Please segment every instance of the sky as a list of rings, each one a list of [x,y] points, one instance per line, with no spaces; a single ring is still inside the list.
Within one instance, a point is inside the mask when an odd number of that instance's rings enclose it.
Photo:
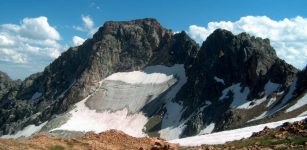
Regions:
[[[82,44],[85,39],[90,38],[105,21],[121,21],[145,18],[155,18],[165,27],[171,29],[175,32],[184,30],[195,40],[200,44],[217,28],[223,28],[231,31],[236,34],[246,32],[252,35],[271,39],[271,43],[280,58],[300,69],[306,65],[307,59],[307,0],[288,1],[284,0],[273,1],[263,0],[236,0],[232,1],[226,0],[196,0],[192,1],[176,0],[168,1],[164,0],[146,1],[136,0],[132,1],[106,0],[46,0],[42,1],[32,0],[4,0],[0,2],[0,70],[8,73],[14,79],[23,79],[33,73],[41,71],[64,51],[70,47]]]

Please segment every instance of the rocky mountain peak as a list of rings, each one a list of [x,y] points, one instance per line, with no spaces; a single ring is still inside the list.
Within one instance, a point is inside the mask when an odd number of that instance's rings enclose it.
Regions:
[[[212,33],[203,44],[197,56],[194,67],[196,71],[202,72],[206,72],[206,76],[209,78],[213,78],[215,76],[224,79],[225,83],[231,84],[241,82],[249,86],[257,86],[259,80],[260,80],[269,74],[274,74],[275,71],[280,72],[282,70],[288,73],[295,73],[298,71],[293,67],[285,63],[277,57],[276,52],[270,44],[269,39],[262,39],[258,37],[257,38],[246,33],[242,33],[238,35],[234,35],[230,32],[222,29],[218,29]],[[283,83],[284,79],[280,79],[274,78],[273,80],[277,83]],[[191,74],[195,74],[193,70]]]
[[[107,36],[105,35],[113,36],[117,38],[133,38],[135,37],[140,38],[140,35],[146,33],[148,37],[153,36],[152,39],[153,44],[157,46],[158,45],[160,41],[159,40],[163,37],[165,33],[171,34],[171,31],[164,28],[162,26],[156,19],[148,18],[144,18],[146,19],[141,19],[129,21],[109,21],[105,22],[103,26],[99,28],[99,29],[93,36],[94,41],[98,41],[102,39],[103,37],[101,36]]]
[[[192,119],[189,130],[186,131],[187,134],[196,134],[192,132],[197,131],[197,126],[199,126],[200,122],[205,123],[215,122],[213,118],[219,118],[220,115],[225,113],[224,111],[229,109],[232,101],[235,101],[235,93],[233,89],[236,86],[240,94],[245,93],[246,100],[253,100],[263,98],[269,95],[265,95],[265,88],[266,84],[271,83],[281,85],[280,91],[287,91],[296,76],[298,70],[277,57],[276,53],[269,40],[251,36],[246,33],[235,35],[228,31],[221,29],[217,29],[205,40],[192,63],[185,65],[193,67],[188,67],[187,72],[189,78],[187,84],[182,88],[180,93],[177,95],[177,99],[183,102],[185,106],[188,106],[183,116],[187,117],[196,109],[200,106],[207,105],[208,101],[214,103],[211,108],[206,109],[204,112]],[[227,113],[233,115],[224,115],[224,116],[221,122],[225,123],[225,120],[230,120],[239,118],[243,115],[228,111]],[[229,101],[224,101],[221,105],[221,98],[223,94],[228,95]],[[226,94],[224,90],[228,88],[232,89]],[[240,99],[244,101],[244,98],[240,97]]]
[[[56,114],[65,112],[70,106],[83,99],[95,91],[98,86],[100,81],[112,74],[118,72],[124,72],[144,69],[146,66],[159,65],[171,66],[177,63],[183,64],[186,60],[190,60],[190,54],[194,53],[199,49],[196,43],[184,33],[179,34],[175,34],[170,30],[166,29],[155,19],[147,18],[129,21],[108,21],[94,34],[92,39],[88,39],[80,46],[70,48],[64,52],[41,73],[30,76],[21,84],[20,90],[15,90],[13,95],[9,99],[12,103],[6,104],[8,108],[17,108],[20,103],[27,105],[28,113],[20,117],[18,116],[19,111],[9,110],[3,109],[2,113],[4,117],[9,114],[14,114],[10,120],[6,117],[0,118],[0,127],[4,134],[9,133],[17,128],[17,130],[31,123],[37,124],[47,120]],[[30,117],[34,114],[39,114],[35,117]],[[22,119],[21,123],[15,122]]]

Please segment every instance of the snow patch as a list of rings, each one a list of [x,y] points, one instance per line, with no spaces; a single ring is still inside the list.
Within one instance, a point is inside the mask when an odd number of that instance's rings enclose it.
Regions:
[[[277,89],[281,87],[281,85],[280,84],[274,83],[269,80],[268,83],[267,82],[264,88],[265,95],[267,95],[267,96],[273,93],[273,92],[279,90]]]
[[[238,140],[249,137],[254,133],[252,132],[258,132],[264,129],[264,127],[274,128],[279,126],[286,122],[293,122],[302,120],[306,118],[307,117],[296,117],[298,118],[294,118],[280,121],[268,123],[254,126],[247,127],[233,130],[218,132],[210,134],[202,135],[173,140],[168,141],[168,142],[173,143],[178,143],[182,146],[198,146],[202,144],[223,144],[230,141]]]
[[[250,109],[254,107],[259,105],[265,101],[266,101],[266,97],[264,97],[260,99],[251,100],[253,101],[248,101],[241,105],[236,108],[240,109]]]
[[[262,119],[266,117],[267,115],[267,111],[264,112],[258,116],[246,122],[250,122]]]
[[[175,76],[177,80],[177,83],[168,91],[164,97],[167,101],[165,101],[171,103],[171,99],[172,101],[183,85],[187,82],[187,78],[185,72],[184,65],[182,64],[176,64],[172,67],[168,67],[159,65],[155,66],[150,66],[145,68],[144,71],[147,73],[151,74],[155,72],[162,72],[167,75],[169,75],[166,77],[171,77],[172,79],[174,75]]]
[[[224,99],[229,98],[228,93],[231,92],[233,93],[233,101],[230,106],[230,108],[237,108],[246,109],[243,104],[247,103],[247,97],[250,91],[248,87],[245,87],[243,91],[241,93],[242,86],[241,88],[240,83],[236,83],[238,84],[234,84],[231,86],[226,88],[222,91],[222,95],[219,99],[219,100],[223,100]],[[244,106],[240,106],[242,105],[243,105]]]
[[[296,102],[297,103],[288,108],[285,112],[287,112],[287,113],[295,110],[307,104],[307,94],[306,94]]]
[[[280,103],[276,105],[271,109],[269,110],[267,114],[270,116],[271,115],[277,112],[286,106],[284,106],[293,96],[293,94],[296,88],[297,81],[297,77],[295,77],[287,93],[283,98]]]
[[[272,97],[267,104],[266,107],[269,107],[277,100],[276,97]]]
[[[199,135],[205,134],[212,133],[212,131],[213,131],[215,127],[215,123],[211,122],[213,123],[210,123],[207,127],[200,131]]]
[[[88,97],[83,100],[77,103],[75,108],[69,112],[71,116],[67,122],[59,127],[50,131],[61,130],[76,131],[87,132],[92,131],[96,133],[106,131],[111,129],[115,129],[120,130],[132,136],[141,137],[145,136],[142,130],[147,121],[147,117],[146,117],[141,113],[134,114],[132,115],[128,115],[128,110],[126,109],[121,110],[113,112],[107,111],[99,113],[94,110],[89,109],[85,104],[86,100],[90,97]]]
[[[221,83],[225,85],[225,84],[224,80],[215,76],[214,77],[215,81]]]
[[[4,135],[0,138],[4,138],[7,139],[11,138],[15,139],[21,137],[28,137],[40,131],[44,125],[45,126],[48,123],[46,122],[43,123],[38,126],[32,125],[34,124],[30,125],[29,125],[23,129],[14,134],[10,135]]]
[[[107,80],[120,81],[131,84],[157,84],[165,82],[173,78],[173,75],[168,75],[160,73],[154,73],[148,74],[144,72],[140,71],[135,71],[131,72],[121,72],[115,73],[111,75],[104,79]]]
[[[298,115],[298,117],[300,117],[307,116],[307,111],[304,112]]]
[[[181,116],[183,112],[183,106],[175,102],[168,102],[165,106],[165,107],[167,111],[163,118],[161,126],[161,130],[159,132],[161,137],[165,139],[174,139],[179,138],[182,132],[185,128],[184,122],[180,122]]]
[[[186,126],[184,123],[186,122],[184,121],[180,121],[182,113],[183,113],[183,106],[173,101],[176,95],[183,85],[187,82],[187,78],[185,72],[184,65],[180,64],[181,65],[178,64],[171,68],[160,67],[160,72],[165,72],[168,74],[172,74],[176,77],[177,81],[177,82],[163,97],[164,100],[165,98],[165,107],[167,111],[162,120],[161,129],[159,132],[161,137],[165,139],[174,139],[179,138]],[[155,72],[154,68],[150,67],[148,67],[143,71],[147,72],[152,73],[150,72]]]

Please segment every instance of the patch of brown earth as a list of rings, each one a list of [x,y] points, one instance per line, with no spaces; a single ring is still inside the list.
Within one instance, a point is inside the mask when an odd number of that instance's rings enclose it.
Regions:
[[[144,150],[175,150],[179,148],[179,145],[167,143],[165,140],[158,138],[138,138],[130,136],[120,131],[114,130],[109,130],[111,131],[103,132],[98,134],[92,133],[88,133],[84,136],[80,138],[57,138],[46,135],[37,135],[32,138],[28,139],[20,139],[14,140],[10,139],[8,140],[0,139],[0,149],[11,150],[21,150],[19,149],[26,150],[39,149],[46,150],[44,149],[53,150],[67,150],[71,149],[76,150],[125,150],[129,149]]]

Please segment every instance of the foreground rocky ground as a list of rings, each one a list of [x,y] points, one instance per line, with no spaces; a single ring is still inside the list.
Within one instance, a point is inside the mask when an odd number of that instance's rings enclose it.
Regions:
[[[112,130],[98,134],[92,133],[88,133],[84,136],[79,138],[58,138],[43,134],[35,136],[29,139],[6,140],[1,138],[0,143],[0,150],[19,150],[34,149],[63,150],[67,149],[82,150],[86,149],[91,150],[99,149],[114,150],[126,149],[147,150],[185,150],[220,150],[224,149],[231,150],[239,149],[244,150],[257,150],[264,149],[268,150],[275,149],[288,149],[303,150],[307,149],[307,118],[294,124],[286,123],[279,127],[274,129],[266,128],[259,132],[255,133],[249,138],[231,142],[221,145],[204,145],[197,147],[181,147],[177,144],[171,144],[160,138],[138,138],[130,136],[120,131]]]
[[[44,149],[51,150],[71,150],[69,149],[78,150],[123,150],[127,149],[146,150],[159,150],[178,149],[179,145],[167,143],[165,140],[157,138],[138,138],[130,136],[120,131],[110,130],[111,131],[104,132],[99,134],[89,133],[82,137],[78,138],[67,138],[63,139],[47,136],[49,135],[37,135],[30,139],[6,140],[0,140],[0,149],[6,150],[24,150],[41,149],[46,150]]]

